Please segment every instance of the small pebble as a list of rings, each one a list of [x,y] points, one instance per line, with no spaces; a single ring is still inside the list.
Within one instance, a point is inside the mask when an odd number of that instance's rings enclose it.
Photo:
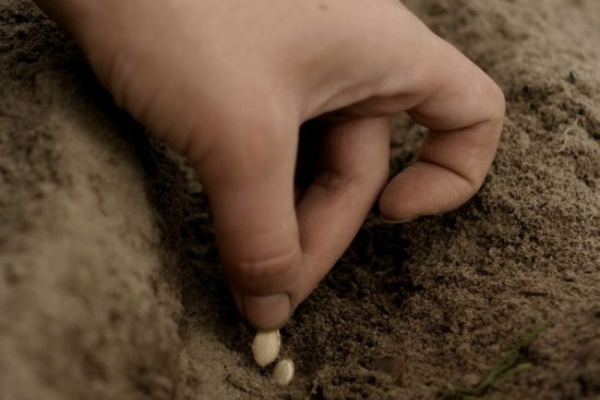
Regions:
[[[405,364],[404,357],[398,355],[396,356],[387,356],[383,357],[373,360],[372,367],[377,371],[383,372],[389,375],[399,387],[404,387]]]
[[[264,367],[276,360],[279,354],[281,342],[279,329],[274,331],[262,332],[257,332],[252,345],[252,349],[255,362],[261,367]]]
[[[459,382],[462,387],[467,388],[473,388],[477,386],[478,386],[481,381],[480,377],[476,374],[472,373],[462,376]]]
[[[563,279],[568,282],[575,282],[577,279],[577,275],[572,271],[565,271],[563,274]]]
[[[283,359],[277,363],[273,371],[273,378],[275,382],[278,386],[285,386],[289,384],[293,378],[295,370],[294,363],[289,359]]]

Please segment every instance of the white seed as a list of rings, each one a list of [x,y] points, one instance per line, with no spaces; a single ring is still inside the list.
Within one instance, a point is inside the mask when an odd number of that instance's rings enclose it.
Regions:
[[[291,381],[294,375],[295,369],[293,361],[289,359],[283,359],[277,363],[273,371],[273,378],[276,384],[280,386],[284,386],[288,385]]]
[[[260,367],[264,367],[272,363],[278,357],[280,349],[281,341],[279,330],[263,332],[257,332],[252,345],[253,354],[255,361]]]

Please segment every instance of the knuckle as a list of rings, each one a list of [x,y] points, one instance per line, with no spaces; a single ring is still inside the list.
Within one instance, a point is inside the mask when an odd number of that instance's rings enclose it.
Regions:
[[[363,179],[357,175],[349,175],[341,173],[331,170],[327,170],[321,172],[315,176],[313,183],[314,186],[327,190],[332,191],[337,191],[346,190],[348,187],[361,181]]]
[[[238,276],[235,278],[243,284],[253,285],[257,283],[268,283],[284,279],[287,274],[293,270],[296,264],[300,259],[300,253],[299,248],[292,247],[286,248],[259,251],[247,256],[237,257],[229,262],[231,270]]]
[[[384,162],[378,163],[374,163],[361,165],[354,168],[350,171],[342,171],[334,169],[330,169],[322,171],[314,177],[313,185],[329,191],[347,191],[351,189],[359,188],[362,190],[368,190],[375,189],[380,190],[384,187],[388,180],[389,170],[388,162]]]

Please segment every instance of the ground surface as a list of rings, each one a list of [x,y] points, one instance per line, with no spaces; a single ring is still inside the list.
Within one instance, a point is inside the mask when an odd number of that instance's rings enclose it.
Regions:
[[[508,102],[506,125],[498,156],[483,190],[459,211],[394,227],[369,219],[346,255],[283,331],[285,353],[297,362],[298,374],[290,388],[276,389],[254,366],[248,349],[252,334],[240,321],[230,301],[219,268],[202,187],[182,163],[163,148],[149,142],[142,130],[117,111],[99,88],[74,44],[26,1],[0,0],[0,399],[58,399],[425,399],[449,397],[450,387],[476,384],[526,335],[547,320],[550,325],[519,357],[533,366],[499,382],[484,394],[485,399],[600,399],[600,46],[600,3],[596,0],[411,0],[406,2],[433,30],[460,48],[503,86]],[[411,161],[423,131],[402,117],[397,123],[392,164],[396,170]]]

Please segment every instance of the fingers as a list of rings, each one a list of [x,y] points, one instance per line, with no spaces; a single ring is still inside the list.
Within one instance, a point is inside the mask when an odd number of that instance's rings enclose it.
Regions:
[[[493,159],[499,138],[504,112],[504,98],[496,84],[482,71],[452,46],[432,33],[424,24],[397,2],[390,2],[388,12],[367,12],[353,17],[352,24],[365,27],[353,40],[352,52],[343,53],[331,72],[318,82],[331,82],[329,95],[322,95],[309,115],[317,115],[342,108],[336,115],[348,118],[364,118],[385,116],[406,110],[417,123],[429,128],[429,134],[422,146],[417,162],[392,180],[381,196],[380,207],[384,219],[397,221],[447,211],[457,207],[469,199],[480,187]]]
[[[423,54],[420,61],[425,75],[425,83],[420,84],[422,101],[407,111],[416,122],[430,129],[423,143],[415,163],[403,171],[388,184],[379,200],[382,218],[389,221],[401,221],[413,219],[422,215],[438,214],[456,208],[472,197],[481,186],[494,158],[501,131],[505,105],[502,92],[490,78],[464,56],[443,40],[437,39],[427,52]]]
[[[388,171],[390,126],[388,118],[350,121],[329,126],[321,133],[320,148],[311,149],[319,155],[315,178],[302,194],[295,210],[293,182],[296,153],[296,135],[269,134],[283,131],[269,124],[240,125],[245,135],[231,135],[245,138],[268,137],[263,140],[220,141],[218,151],[210,149],[211,158],[203,160],[197,167],[209,195],[224,269],[229,281],[235,302],[246,319],[258,328],[273,329],[283,325],[300,302],[305,299],[349,245],[387,181]]]
[[[500,129],[492,123],[482,123],[474,126],[449,132],[430,131],[421,148],[417,161],[392,179],[385,189],[380,199],[380,207],[382,218],[388,221],[404,222],[425,215],[434,215],[457,208],[475,194],[480,187],[489,168],[494,155]]]
[[[225,118],[214,125],[220,130],[206,151],[207,156],[198,163],[197,169],[209,195],[223,268],[229,281],[234,299],[243,316],[255,326],[264,329],[271,329],[284,325],[292,311],[290,296],[302,279],[302,260],[297,222],[294,206],[293,182],[297,135],[294,122],[291,126],[257,114],[244,119]]]
[[[389,117],[376,119],[358,119],[332,125],[327,128],[323,134],[316,176],[301,197],[297,206],[297,213],[303,251],[303,271],[304,277],[293,297],[294,304],[300,302],[311,292],[339,258],[355,236],[388,179],[390,127]]]

